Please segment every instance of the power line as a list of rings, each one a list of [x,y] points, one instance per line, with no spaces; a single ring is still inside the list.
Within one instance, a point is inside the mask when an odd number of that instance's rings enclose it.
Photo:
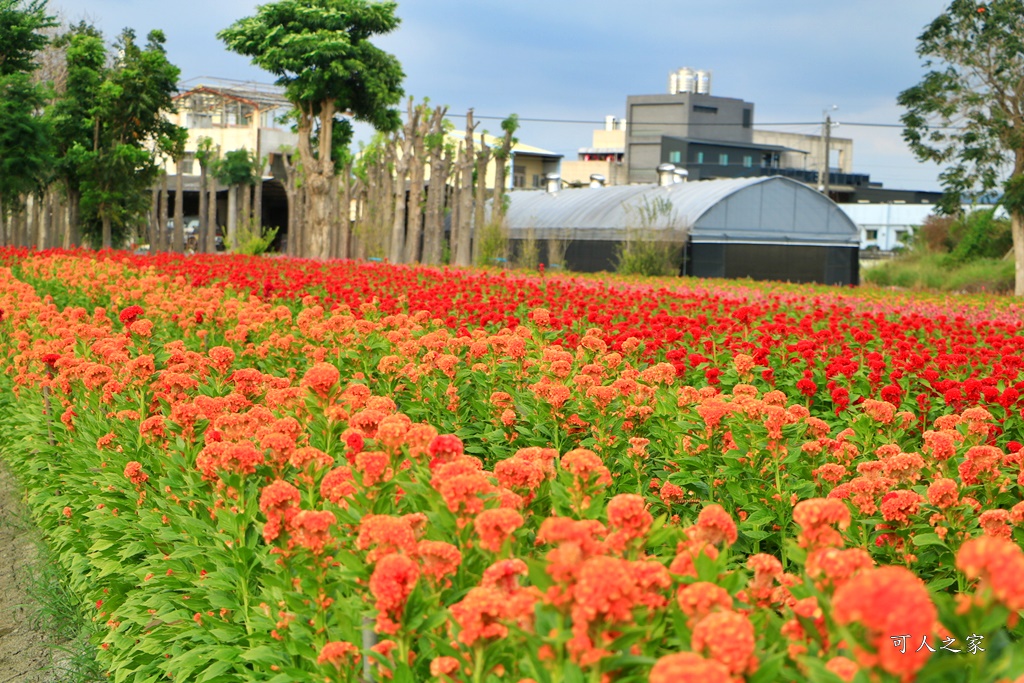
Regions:
[[[605,120],[564,119],[527,117],[518,117],[519,122],[585,125],[605,125]],[[839,121],[833,123],[842,126],[857,127],[904,128],[903,124],[893,123],[869,122],[853,122]],[[774,126],[822,126],[822,121],[806,121],[804,122],[768,122],[752,124],[759,127]],[[707,126],[726,126],[739,127],[745,125],[741,122],[700,122],[689,124],[702,127]],[[651,122],[646,121],[637,123],[633,125],[653,126],[688,125],[681,121],[663,122]],[[508,116],[474,115],[473,118],[483,120],[505,120]],[[961,126],[931,126],[931,128],[942,129],[959,129]],[[447,118],[466,118],[466,114],[458,114],[448,113]]]

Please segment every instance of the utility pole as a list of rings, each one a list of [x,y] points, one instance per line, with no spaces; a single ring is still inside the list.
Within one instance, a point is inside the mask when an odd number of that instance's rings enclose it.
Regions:
[[[825,110],[825,115],[823,135],[824,149],[824,155],[820,180],[820,187],[823,194],[827,197],[830,191],[830,147],[832,122],[830,110]],[[832,110],[838,109],[836,105],[833,105]]]

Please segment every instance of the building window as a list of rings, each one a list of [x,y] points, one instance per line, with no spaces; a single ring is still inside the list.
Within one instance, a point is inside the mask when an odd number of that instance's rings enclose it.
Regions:
[[[700,150],[697,154],[697,164],[703,164],[704,162],[704,152]]]
[[[520,166],[518,165],[514,167],[513,178],[513,188],[524,188],[526,184],[525,180],[526,172],[525,166]]]
[[[727,153],[719,154],[719,165],[723,166],[727,166],[729,162],[728,155]]]
[[[539,174],[533,174],[532,179],[532,188],[541,188],[543,185],[543,177]]]
[[[698,112],[712,114],[717,114],[718,108],[713,106],[699,105],[694,104],[692,108],[693,112]]]
[[[866,240],[878,240],[878,229],[866,229]]]
[[[746,168],[751,168],[752,166],[752,156],[750,155],[744,155],[743,160],[743,166]]]
[[[743,109],[742,116],[742,128],[751,128],[752,124],[752,110],[748,109]]]
[[[669,163],[680,163],[681,159],[681,152],[677,150],[674,150],[669,152]]]

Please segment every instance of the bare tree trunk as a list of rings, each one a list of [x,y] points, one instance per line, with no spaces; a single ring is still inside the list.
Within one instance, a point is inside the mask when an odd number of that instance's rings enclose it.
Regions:
[[[184,216],[183,210],[184,190],[184,159],[178,159],[176,165],[175,188],[174,215],[174,226],[172,250],[177,253],[184,253]]]
[[[319,111],[318,152],[314,158],[310,140],[314,114],[310,111],[299,111],[299,150],[304,172],[304,192],[306,196],[306,221],[308,229],[308,239],[304,240],[308,246],[308,257],[322,259],[327,258],[329,251],[328,235],[330,223],[331,178],[334,174],[331,146],[332,142],[333,120],[335,110],[332,102],[327,102]]]
[[[251,229],[252,223],[252,194],[253,186],[246,183],[240,186],[241,198],[241,219],[239,223],[239,230],[244,234]]]
[[[460,176],[458,206],[459,215],[458,220],[458,230],[453,236],[453,263],[458,266],[469,266],[471,262],[471,251],[473,211],[472,205],[473,199],[474,140],[473,133],[477,125],[473,121],[473,109],[467,112],[466,125],[465,145],[460,156]],[[453,221],[453,233],[455,227]]]
[[[50,229],[51,202],[50,191],[48,190],[39,197],[39,217],[37,223],[37,231],[35,237],[36,249],[40,251],[47,249],[47,240]]]
[[[419,262],[422,258],[422,245],[425,217],[426,202],[425,197],[425,170],[429,160],[426,150],[426,137],[439,127],[447,108],[439,107],[435,108],[428,119],[426,106],[422,105],[424,110],[421,116],[420,124],[413,148],[413,163],[410,174],[409,227],[407,237],[405,259],[407,263]]]
[[[216,238],[219,232],[217,190],[217,179],[208,176],[207,181],[209,185],[209,196],[207,202],[207,214],[206,249],[207,253],[216,253]]]
[[[197,251],[202,252],[209,253],[208,246],[207,236],[210,223],[208,219],[209,205],[208,187],[207,185],[209,178],[207,164],[201,161],[200,166],[199,205],[199,231],[197,237]]]
[[[68,221],[69,247],[74,248],[79,247],[81,242],[80,221],[80,194],[78,190],[67,188],[68,204]]]
[[[505,214],[504,200],[506,177],[506,165],[510,157],[510,152],[513,145],[513,135],[518,125],[509,126],[505,133],[501,146],[494,151],[495,163],[495,181],[492,198],[492,216],[496,216],[499,221]]]
[[[102,249],[108,249],[112,248],[112,222],[108,212],[104,212],[102,218]]]
[[[352,165],[350,161],[342,171],[341,182],[341,199],[338,206],[338,240],[334,254],[335,258],[349,258],[349,252],[351,248],[352,234]]]
[[[1014,294],[1019,297],[1024,296],[1024,217],[1018,212],[1011,212],[1011,226],[1013,246],[1015,261],[1015,283]]]
[[[390,200],[395,191],[395,179],[389,169],[394,161],[395,152],[394,147],[388,146],[382,161],[380,170],[381,184],[381,191],[379,197],[379,201],[381,208],[380,220],[377,225],[375,250],[377,256],[382,258],[388,255],[388,241],[389,235],[388,231],[394,219],[395,209],[394,203]]]
[[[159,227],[160,213],[159,209],[160,195],[160,188],[155,185],[151,191],[152,202],[150,210],[149,231],[148,239],[150,253],[156,251],[156,243],[159,233]]]
[[[6,202],[1,194],[0,197],[0,247],[9,246],[8,241],[8,227]]]
[[[424,226],[423,263],[438,265],[442,259],[443,216],[450,158],[446,157],[446,151],[438,124],[431,129],[430,168],[430,177],[427,193]]]
[[[457,245],[462,226],[461,216],[462,212],[462,200],[463,190],[461,185],[463,174],[461,166],[463,151],[461,150],[456,153],[452,174],[451,207],[449,220],[448,253],[447,264],[454,264]]]
[[[228,187],[228,216],[226,245],[232,252],[237,251],[238,245],[237,229],[238,223],[238,195],[239,185],[235,184]]]
[[[262,236],[263,218],[262,214],[263,194],[263,177],[265,169],[265,159],[261,156],[262,138],[261,129],[257,120],[257,130],[255,160],[256,162],[256,183],[254,188],[252,217],[253,215],[253,228],[257,236]]]
[[[472,260],[474,264],[480,265],[481,255],[481,249],[484,233],[484,223],[486,196],[487,191],[486,182],[487,167],[491,158],[491,149],[486,143],[482,134],[480,140],[480,149],[476,155],[476,181],[474,203],[473,237],[472,244]]]
[[[162,174],[161,190],[161,194],[159,206],[159,220],[157,228],[157,238],[154,244],[155,249],[151,248],[151,251],[167,251],[167,240],[168,232],[166,227],[168,222],[169,202],[169,181],[166,173]]]

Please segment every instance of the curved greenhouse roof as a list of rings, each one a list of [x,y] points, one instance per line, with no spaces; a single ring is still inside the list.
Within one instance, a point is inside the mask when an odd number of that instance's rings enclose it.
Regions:
[[[507,220],[511,238],[523,238],[531,229],[537,239],[603,240],[620,241],[625,239],[630,229],[646,229],[662,238],[679,238],[689,233],[693,243],[750,243],[837,246],[859,245],[859,228],[834,202],[807,186],[786,177],[766,177],[683,182],[666,186],[644,185],[568,189],[553,193],[541,191],[511,192]]]

